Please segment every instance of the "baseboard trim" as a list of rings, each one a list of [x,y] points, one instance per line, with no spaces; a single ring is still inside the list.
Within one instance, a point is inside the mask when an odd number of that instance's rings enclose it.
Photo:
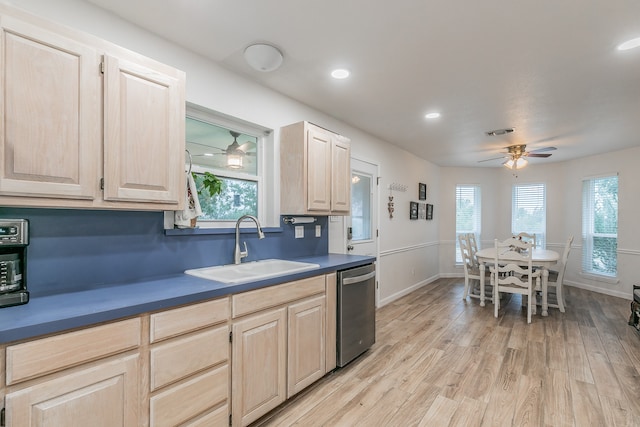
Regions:
[[[409,294],[414,291],[439,279],[441,276],[437,275],[419,282],[401,291],[387,297],[379,301],[379,308],[384,306]]]

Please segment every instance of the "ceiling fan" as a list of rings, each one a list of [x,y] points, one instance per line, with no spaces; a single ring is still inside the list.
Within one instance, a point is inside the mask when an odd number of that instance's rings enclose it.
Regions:
[[[249,151],[255,149],[256,145],[255,143],[250,141],[240,144],[237,142],[237,138],[242,134],[234,131],[228,131],[234,139],[232,143],[225,148],[215,147],[208,147],[220,150],[220,152],[210,153],[194,154],[194,156],[206,156],[223,155],[227,157],[226,162],[226,168],[239,169],[243,168],[243,160],[245,156],[256,156],[255,152]]]
[[[528,164],[526,157],[531,157],[546,158],[551,156],[552,154],[544,152],[556,150],[556,147],[544,147],[530,151],[526,151],[526,144],[521,144],[504,147],[508,151],[499,157],[478,161],[483,162],[501,159],[508,159],[501,164],[510,169],[520,169],[524,167]]]

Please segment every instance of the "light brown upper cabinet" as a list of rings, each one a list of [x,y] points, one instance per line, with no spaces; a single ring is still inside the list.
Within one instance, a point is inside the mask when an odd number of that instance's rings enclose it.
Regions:
[[[6,206],[61,207],[145,210],[180,210],[184,202],[185,94],[185,76],[183,72],[109,43],[4,6],[0,6],[0,79],[1,83],[0,118],[4,124],[0,136],[0,149],[3,160],[0,164],[0,203]]]
[[[280,138],[281,180],[281,214],[350,215],[350,196],[350,146],[349,139],[308,122],[301,122],[281,128]]]

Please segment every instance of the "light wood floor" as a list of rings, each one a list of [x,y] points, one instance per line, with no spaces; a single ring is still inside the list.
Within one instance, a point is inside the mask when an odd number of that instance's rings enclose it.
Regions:
[[[520,296],[504,296],[499,318],[494,318],[492,303],[482,309],[477,299],[462,301],[463,279],[441,279],[377,310],[377,344],[359,359],[327,376],[292,400],[256,422],[256,426],[516,426],[640,426],[640,334],[628,325],[629,301],[566,286],[568,306],[566,314],[550,308],[548,317],[534,316],[531,324],[526,324],[526,309],[522,309]]]

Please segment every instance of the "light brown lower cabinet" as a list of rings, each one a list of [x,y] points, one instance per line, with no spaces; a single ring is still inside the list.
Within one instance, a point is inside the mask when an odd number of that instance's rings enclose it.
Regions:
[[[150,319],[150,332],[149,369],[150,375],[149,426],[156,427],[191,426],[221,427],[229,425],[230,358],[229,325],[229,297],[213,300],[151,314]]]
[[[326,283],[323,275],[232,296],[232,328],[233,332],[232,353],[233,366],[232,377],[232,426],[246,426],[324,375],[326,371],[326,360],[325,339]]]
[[[248,425],[320,378],[335,367],[335,274],[328,274],[126,319],[3,346],[0,362],[0,399],[4,397],[7,426],[24,427],[149,427],[185,426],[192,427],[228,427],[231,418],[233,427]]]
[[[288,306],[288,356],[287,360],[288,376],[287,398],[291,397],[324,376],[325,372],[325,295]]]
[[[109,427],[118,426],[135,427],[139,426],[139,399],[138,354],[119,357],[54,379],[40,381],[22,390],[6,394],[6,426],[35,427],[87,427]]]
[[[139,317],[6,346],[6,386],[5,406],[7,426],[34,427],[39,426],[56,427],[113,426],[138,427],[145,418],[140,412],[141,404],[140,375],[140,339],[141,321]]]
[[[286,308],[281,308],[253,316],[233,324],[232,358],[233,362],[232,375],[232,413],[233,425],[247,425],[277,406],[286,400]]]

